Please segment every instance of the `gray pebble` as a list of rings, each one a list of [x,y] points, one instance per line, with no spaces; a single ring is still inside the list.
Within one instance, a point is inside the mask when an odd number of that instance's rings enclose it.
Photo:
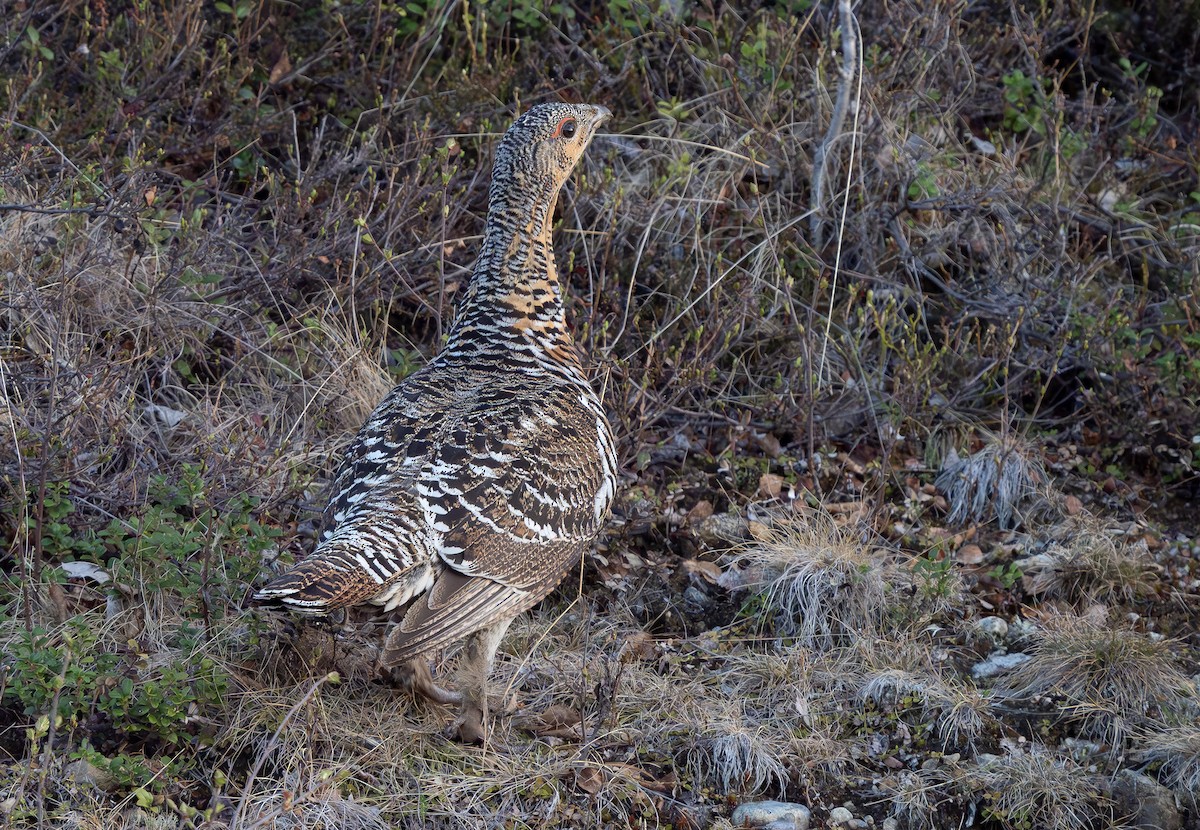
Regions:
[[[1127,826],[1141,830],[1180,830],[1183,826],[1183,817],[1178,807],[1173,792],[1146,775],[1126,769],[1117,773],[1113,782],[1113,795],[1123,814],[1129,816]]]
[[[763,801],[740,804],[734,811],[731,817],[732,824],[736,827],[764,828],[762,830],[805,830],[809,827],[811,816],[810,810],[805,805],[776,801]]]
[[[990,655],[984,660],[972,667],[971,674],[974,679],[981,680],[995,677],[1020,665],[1031,658],[1028,654],[1020,653],[1002,654],[997,652]]]
[[[1000,617],[996,616],[988,616],[980,619],[975,623],[974,627],[976,631],[990,639],[995,646],[999,646],[1004,643],[1008,633],[1009,627],[1007,621]]]
[[[832,826],[848,825],[854,818],[850,810],[843,807],[837,807],[830,811],[829,822]]]

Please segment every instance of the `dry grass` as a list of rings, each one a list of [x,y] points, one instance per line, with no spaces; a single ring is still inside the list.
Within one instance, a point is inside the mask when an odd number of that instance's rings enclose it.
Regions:
[[[934,768],[900,772],[891,780],[885,782],[885,790],[889,792],[891,803],[891,815],[901,821],[903,826],[919,829],[941,827],[941,817],[946,806],[956,801],[955,778],[951,771],[938,767]]]
[[[891,566],[886,552],[871,546],[863,534],[836,525],[828,515],[815,513],[807,519],[780,524],[771,530],[769,537],[751,545],[737,557],[738,573],[726,582],[754,589],[766,605],[762,617],[770,617],[774,628],[808,648],[827,650],[879,632],[887,610],[886,589]]]
[[[1003,695],[1009,698],[1050,700],[1069,719],[1079,723],[1084,734],[1105,743],[1113,754],[1122,753],[1130,735],[1145,724],[1157,722],[1175,723],[1196,715],[1197,703],[1195,684],[1178,668],[1172,655],[1173,643],[1163,638],[1155,639],[1122,624],[1110,621],[1102,607],[1083,616],[1059,615],[1045,617],[1034,635],[1030,659],[1013,670],[1004,683]]]
[[[997,437],[991,439],[979,450],[964,458],[951,451],[944,461],[935,483],[937,487],[945,496],[949,506],[948,522],[959,525],[968,521],[979,523],[995,518],[1002,529],[1012,528],[1025,520],[1021,508],[1037,498],[1039,488],[1046,484],[1047,477],[1032,447],[1014,439]]]
[[[814,205],[813,158],[843,84],[835,18],[820,3],[798,17],[785,4],[636,4],[610,21],[595,20],[587,4],[24,4],[0,21],[0,715],[20,725],[0,734],[10,825],[177,826],[187,809],[218,810],[241,827],[683,826],[757,796],[852,800],[894,774],[891,804],[877,804],[917,826],[957,823],[989,797],[1003,826],[1048,826],[1056,809],[1068,827],[1110,816],[1090,774],[1048,751],[1016,752],[978,768],[1011,714],[964,678],[973,658],[949,632],[986,610],[1012,619],[1023,602],[1129,603],[1178,625],[1177,609],[1163,610],[1145,552],[1117,544],[1103,528],[1193,486],[1199,272],[1187,58],[1153,58],[1139,70],[1141,30],[1083,4],[859,4],[861,105],[827,149],[820,204]],[[733,579],[759,592],[742,605],[706,581],[705,615],[647,613],[632,598],[595,586],[560,618],[551,607],[514,627],[497,668],[496,744],[483,752],[450,745],[439,734],[447,713],[411,701],[369,678],[372,631],[353,622],[294,636],[242,610],[264,559],[301,554],[337,451],[380,395],[437,349],[476,252],[492,148],[520,102],[566,97],[606,102],[617,113],[562,201],[556,245],[576,336],[595,363],[647,521],[613,527],[606,566],[629,554],[629,586],[682,573],[680,558],[699,561],[691,580],[728,565],[677,518],[702,500],[719,513],[749,515],[764,473],[779,477],[783,521],[741,554]],[[1194,644],[1149,640],[1143,633],[1051,617],[1009,691],[1063,714],[1062,737],[1084,734],[1125,745],[1133,730],[1159,735],[1143,748],[1165,782],[1196,789],[1194,738],[1185,719],[1195,713],[1178,666],[1196,660]],[[945,423],[967,435],[1038,435],[1039,447],[993,437],[937,477],[953,523],[975,523],[980,545],[1006,542],[995,525],[1047,544],[1044,560],[1027,561],[1020,585],[980,592],[984,576],[949,560],[898,569],[942,540],[941,514],[907,502],[932,480],[929,450]],[[23,731],[49,710],[40,696],[29,712],[10,682],[12,653],[44,626],[52,667],[78,625],[96,630],[95,648],[121,660],[83,684],[73,720],[30,742]],[[144,687],[197,693],[172,725],[184,742],[123,730],[97,713],[127,676]],[[1041,527],[1039,458],[1096,498],[1097,525]],[[153,769],[110,793],[87,792],[56,777],[87,740],[101,757],[144,762]],[[64,580],[59,564],[70,559],[104,565],[120,585]],[[842,527],[798,504],[861,505],[865,528]],[[962,768],[923,766],[932,747],[963,751]],[[224,696],[198,694],[205,660],[228,683]]]
[[[963,783],[983,794],[988,804],[985,814],[1007,828],[1029,828],[1033,830],[1084,830],[1113,820],[1113,809],[1105,793],[1104,783],[1070,760],[1040,746],[1013,747],[1002,756],[992,756],[983,760],[979,767],[967,774]]]
[[[1162,729],[1146,730],[1138,733],[1135,740],[1136,755],[1142,762],[1159,766],[1159,778],[1167,785],[1173,788],[1178,796],[1195,810],[1200,802],[1200,728],[1193,723]]]
[[[935,651],[919,639],[899,640],[874,640],[862,639],[850,654],[843,657],[848,668],[853,665],[855,695],[860,704],[869,704],[882,712],[903,713],[911,709],[919,712],[919,723],[929,725],[941,749],[947,752],[973,750],[977,742],[995,722],[989,697],[983,692],[957,676],[943,653],[941,663],[935,657]]]
[[[1154,561],[1143,542],[1132,544],[1115,539],[1119,531],[1106,528],[1091,516],[1065,520],[1059,527],[1049,529],[1041,534],[1049,540],[1044,550],[1016,562],[1024,575],[1023,586],[1031,594],[1071,600],[1082,605],[1128,603],[1153,595],[1160,583],[1159,573],[1162,569]]]

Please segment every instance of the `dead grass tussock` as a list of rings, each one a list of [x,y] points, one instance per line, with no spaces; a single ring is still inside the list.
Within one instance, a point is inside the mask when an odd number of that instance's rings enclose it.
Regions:
[[[953,771],[939,767],[900,772],[893,777],[885,779],[882,788],[889,794],[891,802],[891,815],[901,821],[902,825],[919,830],[941,826],[942,810],[947,804],[957,800],[956,777],[962,773],[956,764]]]
[[[1013,670],[1004,681],[1001,694],[1010,700],[1046,697],[1057,702],[1069,719],[1080,722],[1084,733],[1109,745],[1113,753],[1120,753],[1132,732],[1143,726],[1158,723],[1176,724],[1198,712],[1195,685],[1174,662],[1172,641],[1153,638],[1126,625],[1110,621],[1104,608],[1096,608],[1084,616],[1060,615],[1045,617],[1034,635],[1030,659]]]
[[[790,777],[785,763],[790,747],[778,730],[756,719],[747,718],[735,705],[726,707],[725,715],[708,716],[704,730],[697,733],[698,743],[688,756],[688,763],[697,780],[711,782],[723,794],[756,794],[768,789],[781,789],[786,787]],[[705,701],[709,705],[716,701]]]
[[[1039,489],[1049,480],[1033,448],[1014,438],[992,437],[981,449],[962,459],[953,450],[944,460],[935,484],[946,497],[949,507],[947,521],[953,524],[962,524],[968,521],[979,523],[995,518],[1002,529],[1012,528],[1024,521],[1023,507],[1037,499]]]
[[[1193,723],[1164,728],[1140,731],[1135,738],[1136,757],[1145,763],[1159,766],[1159,778],[1176,792],[1193,810],[1200,809],[1200,727]]]
[[[1152,595],[1160,583],[1161,566],[1155,563],[1143,541],[1132,544],[1116,539],[1119,531],[1106,527],[1098,520],[1087,515],[1067,520],[1046,533],[1050,540],[1045,549],[1016,563],[1022,570],[1024,588],[1032,594],[1066,599],[1083,604],[1129,603]]]
[[[754,586],[764,602],[762,614],[770,619],[777,634],[795,638],[803,647],[827,650],[879,632],[887,609],[887,587],[890,568],[885,553],[864,542],[851,530],[837,526],[828,515],[816,514],[808,520],[776,525],[769,538],[752,544],[736,558],[742,586]]]
[[[903,712],[916,707],[923,721],[934,725],[934,732],[947,751],[973,749],[976,743],[995,722],[988,695],[973,685],[961,679],[951,667],[936,661],[934,651],[917,639],[864,641],[846,659],[847,664],[855,667],[852,674],[855,697],[861,705],[868,703],[884,712]]]
[[[965,771],[961,780],[964,787],[981,795],[987,803],[984,813],[1006,828],[1029,828],[1033,830],[1084,830],[1113,820],[1113,806],[1107,797],[1105,783],[1069,759],[1041,746],[1033,745],[1026,747],[1012,747],[1002,756],[981,757],[979,766]]]

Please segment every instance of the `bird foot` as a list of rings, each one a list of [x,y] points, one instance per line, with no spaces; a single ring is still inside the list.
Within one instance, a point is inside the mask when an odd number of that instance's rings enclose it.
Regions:
[[[463,695],[459,692],[446,689],[436,683],[433,679],[428,663],[421,659],[418,659],[383,672],[400,685],[434,703],[446,706],[460,706],[463,702]]]
[[[488,736],[484,723],[486,715],[478,707],[466,706],[452,724],[447,727],[447,736],[464,744],[473,745],[482,745]]]

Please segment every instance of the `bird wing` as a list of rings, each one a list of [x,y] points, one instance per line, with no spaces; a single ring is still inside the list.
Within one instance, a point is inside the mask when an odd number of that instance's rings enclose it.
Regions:
[[[520,378],[498,384],[461,375],[450,389],[422,371],[407,379],[384,399],[353,441],[335,478],[319,547],[312,556],[259,591],[260,598],[277,598],[308,614],[364,602],[385,602],[389,608],[425,591],[425,598],[415,603],[397,636],[416,632],[412,644],[449,642],[505,616],[515,616],[548,594],[598,531],[611,503],[615,480],[608,427],[599,404],[588,388]]]
[[[482,390],[446,440],[435,446],[429,467],[422,475],[421,492],[440,515],[437,526],[446,530],[438,553],[442,561],[460,574],[484,577],[523,591],[538,590],[548,581],[556,585],[583,543],[590,541],[600,529],[612,498],[614,480],[607,423],[591,391],[556,383],[532,393],[516,394],[504,389]]]
[[[400,623],[392,628],[385,643],[382,664],[389,667],[399,665],[505,619],[511,619],[534,605],[558,583],[557,578],[542,591],[523,591],[486,578],[469,576],[445,567],[434,580],[433,587],[413,603]],[[576,553],[567,552],[563,558],[576,562],[583,545],[576,545]]]
[[[432,364],[406,378],[382,399],[347,448],[329,491],[331,496],[322,516],[321,542],[327,541],[340,526],[360,516],[375,513],[381,497],[400,500],[396,513],[415,509],[415,494],[411,487],[429,458],[440,415],[437,407],[446,405],[447,390],[436,382],[438,376]]]
[[[608,426],[592,396],[576,389],[555,386],[535,396],[498,389],[480,395],[444,442],[435,449],[422,489],[440,515],[445,532],[439,554],[442,563],[429,590],[415,602],[389,636],[384,653],[384,664],[393,666],[526,610],[550,593],[598,531],[611,501],[615,475],[608,447]]]

